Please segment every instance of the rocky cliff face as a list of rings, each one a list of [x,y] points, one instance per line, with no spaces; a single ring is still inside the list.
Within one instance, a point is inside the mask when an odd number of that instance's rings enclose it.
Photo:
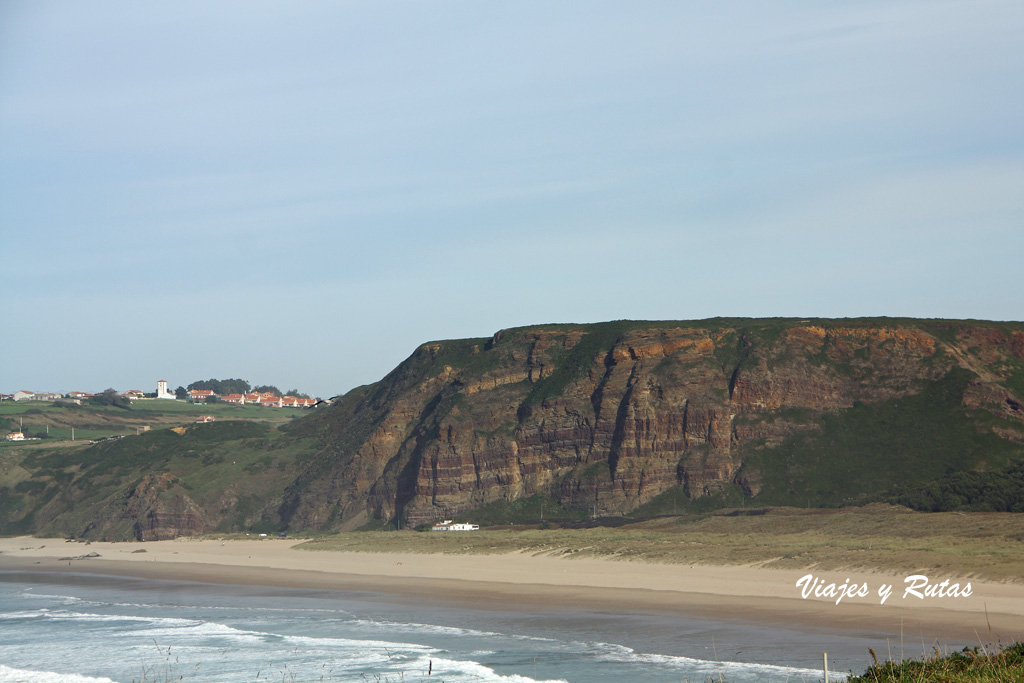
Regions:
[[[1024,324],[902,320],[801,321],[772,319],[544,326],[501,331],[489,339],[427,343],[379,383],[353,391],[332,407],[306,420],[300,430],[319,436],[325,446],[308,470],[288,490],[280,516],[293,527],[355,528],[371,520],[391,520],[411,527],[488,504],[543,492],[565,507],[601,513],[627,513],[676,488],[692,500],[733,490],[755,500],[766,497],[765,482],[788,482],[800,492],[800,457],[824,461],[813,466],[827,469],[840,452],[808,456],[816,442],[856,450],[885,448],[842,432],[856,422],[860,431],[901,426],[893,472],[904,452],[908,463],[920,460],[903,434],[914,426],[931,430],[929,411],[937,418],[935,430],[954,429],[964,445],[956,466],[986,468],[1019,451],[1024,439]],[[940,466],[922,459],[921,477]]]

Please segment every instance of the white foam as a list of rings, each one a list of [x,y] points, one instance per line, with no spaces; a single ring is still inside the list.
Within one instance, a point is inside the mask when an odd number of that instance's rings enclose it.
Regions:
[[[351,652],[350,656],[359,657],[367,656],[371,659],[384,661],[397,655],[405,657],[434,651],[429,647],[412,643],[397,642],[385,640],[354,639],[339,637],[326,637],[291,635],[252,630],[243,630],[215,622],[204,622],[173,619],[153,619],[154,625],[150,628],[132,631],[132,636],[151,638],[160,642],[168,642],[168,638],[184,638],[194,645],[196,638],[226,638],[241,644],[263,643],[269,639],[279,640],[284,643],[336,654],[338,649]],[[166,622],[174,622],[171,629],[165,627]]]
[[[13,668],[0,664],[0,683],[117,683],[110,678],[86,676],[84,675],[22,669]]]
[[[13,612],[0,613],[0,620],[9,620],[40,619],[45,618],[50,610],[42,609],[40,610],[25,610]]]
[[[214,622],[194,620],[172,619],[153,619],[150,628],[132,631],[132,636],[144,636],[148,638],[167,637],[184,637],[188,638],[203,637],[222,637],[231,638],[243,641],[250,640],[262,640],[268,637],[277,637],[276,634],[243,630]]]
[[[57,621],[134,622],[148,623],[154,625],[160,625],[182,627],[193,626],[205,623],[199,620],[168,617],[147,617],[127,615],[111,615],[65,610],[56,610],[40,609],[40,610],[16,612],[0,614],[0,618],[12,619],[19,618],[39,618]]]
[[[21,593],[21,597],[55,600],[61,600],[67,605],[83,602],[82,599],[74,596],[58,595],[50,594],[36,593],[30,590],[26,590]]]
[[[569,683],[564,679],[536,679],[517,674],[503,675],[484,665],[471,661],[462,661],[435,657],[422,658],[411,663],[412,670],[426,673],[431,666],[433,676],[444,676],[446,681],[450,677],[455,681],[482,681],[486,683]]]
[[[561,642],[554,639],[542,637],[516,634],[507,634],[489,631],[484,631],[473,629],[412,622],[396,622],[383,619],[378,620],[359,619],[345,622],[349,625],[402,632],[418,633],[426,633],[440,635],[484,637],[488,638],[499,637],[505,637],[516,640],[554,643]]]
[[[705,660],[683,656],[678,656],[637,652],[631,648],[617,644],[597,642],[593,643],[579,643],[580,646],[590,646],[591,651],[596,651],[598,658],[607,661],[648,664],[697,672],[701,674],[759,674],[783,677],[788,680],[797,677],[813,677],[822,675],[822,670],[766,664],[742,662]],[[834,678],[839,681],[847,676],[837,673]]]
[[[384,630],[403,632],[426,633],[455,636],[498,637],[502,637],[500,633],[463,628],[410,622],[396,622],[385,620],[358,619],[344,622],[348,625]]]
[[[401,643],[390,641],[323,637],[304,636],[284,636],[285,640],[292,643],[310,646],[325,646],[355,648],[361,648],[365,650],[382,651],[394,651],[398,653],[409,652],[433,652],[433,648],[413,643]]]

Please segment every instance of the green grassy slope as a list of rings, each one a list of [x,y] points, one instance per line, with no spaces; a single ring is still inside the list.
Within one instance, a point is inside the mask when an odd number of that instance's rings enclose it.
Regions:
[[[266,424],[242,421],[224,421],[181,428],[182,434],[167,428],[75,448],[9,449],[2,455],[0,481],[0,534],[35,533],[123,539],[131,536],[134,519],[126,518],[121,525],[111,522],[124,514],[127,497],[146,477],[166,475],[174,488],[207,511],[213,528],[223,530],[276,529],[279,523],[276,510],[284,486],[299,472],[313,450],[307,440],[288,436]]]

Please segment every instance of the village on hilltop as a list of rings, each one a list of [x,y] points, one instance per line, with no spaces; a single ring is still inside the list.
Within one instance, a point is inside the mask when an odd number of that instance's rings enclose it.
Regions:
[[[99,393],[91,393],[79,391],[68,392],[64,394],[52,392],[36,392],[21,390],[11,394],[0,393],[0,401],[26,401],[81,405],[94,399],[112,401],[116,398],[123,406],[125,401],[132,403],[139,401],[184,401],[197,404],[222,403],[237,405],[255,405],[271,408],[311,408],[321,405],[329,405],[331,401],[291,395],[281,396],[273,392],[258,391],[220,395],[210,389],[193,389],[187,391],[179,387],[176,393],[169,391],[167,380],[158,380],[156,392],[148,393],[135,389],[119,393],[112,389]],[[23,431],[19,430],[6,434],[5,441],[18,441],[39,440],[27,438]],[[195,421],[199,423],[212,422],[216,419],[209,415],[201,415]],[[144,427],[142,431],[148,431],[149,427]]]
[[[290,395],[280,396],[270,392],[234,393],[221,396],[210,390],[193,389],[187,392],[186,400],[198,403],[205,403],[217,401],[238,405],[258,405],[266,407],[289,408],[311,408],[322,402],[312,398],[299,397]],[[27,401],[42,401],[80,404],[85,400],[97,397],[102,394],[74,391],[63,394],[51,392],[36,392],[21,390],[11,394],[0,393],[0,400]],[[167,380],[158,380],[156,392],[147,394],[141,390],[133,389],[116,395],[130,401],[157,399],[161,400],[182,400],[169,390]]]

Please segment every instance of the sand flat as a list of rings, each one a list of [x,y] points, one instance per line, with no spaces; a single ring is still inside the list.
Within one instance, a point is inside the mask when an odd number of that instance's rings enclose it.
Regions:
[[[0,538],[0,570],[96,574],[218,583],[382,592],[400,598],[479,607],[558,609],[559,605],[613,610],[673,612],[718,616],[756,623],[781,623],[886,632],[928,642],[936,638],[959,638],[968,642],[1024,640],[1024,585],[971,580],[972,595],[968,597],[903,597],[905,575],[890,573],[767,569],[759,566],[721,566],[654,563],[595,557],[557,557],[519,553],[481,555],[313,551],[296,548],[302,541],[289,539],[235,540],[185,539],[140,543],[66,543],[62,539]],[[848,582],[868,585],[868,596],[844,598],[837,606],[834,598],[802,597],[796,581],[810,572],[827,584]],[[894,586],[891,597],[882,605],[877,592],[882,583]],[[64,560],[95,552],[98,558]]]

